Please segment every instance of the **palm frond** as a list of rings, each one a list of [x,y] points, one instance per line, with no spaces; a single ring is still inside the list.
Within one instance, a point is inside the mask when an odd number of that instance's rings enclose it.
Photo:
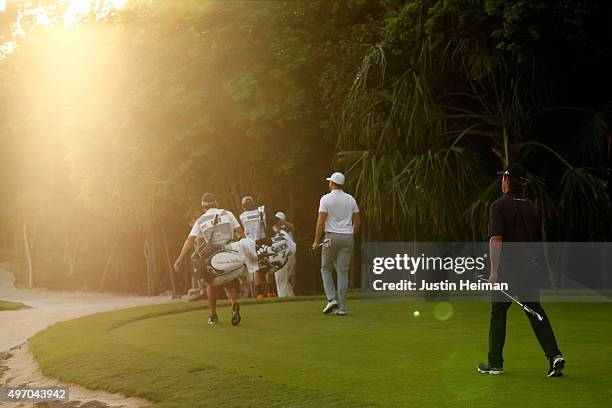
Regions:
[[[611,207],[607,189],[608,185],[606,181],[592,174],[594,170],[609,177],[611,169],[568,168],[564,173],[554,194],[559,203],[559,213],[564,214],[564,224],[566,231],[574,233],[582,232],[586,239],[593,240],[610,229],[609,223],[602,223],[600,217],[593,217],[593,214],[600,214],[603,219],[609,219]]]

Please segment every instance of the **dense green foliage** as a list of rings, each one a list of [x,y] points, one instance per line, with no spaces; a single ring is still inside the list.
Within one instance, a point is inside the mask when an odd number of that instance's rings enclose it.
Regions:
[[[446,407],[492,405],[504,407],[552,405],[559,407],[606,406],[608,397],[609,379],[610,325],[600,324],[607,320],[611,310],[611,304],[569,304],[553,303],[546,306],[568,362],[565,378],[546,379],[547,362],[538,347],[524,313],[517,306],[510,309],[504,376],[484,376],[476,373],[476,364],[486,358],[486,328],[483,324],[489,305],[481,303],[403,303],[349,301],[350,314],[345,317],[321,314],[321,300],[250,304],[243,307],[243,321],[239,327],[230,326],[228,308],[219,309],[221,323],[215,326],[204,324],[208,311],[195,304],[167,305],[126,310],[96,315],[58,324],[34,336],[29,345],[44,374],[86,386],[152,399],[157,407],[268,407],[272,406],[397,407]],[[420,310],[420,317],[413,317],[412,310]]]
[[[26,34],[0,63],[0,169],[0,246],[16,248],[20,259],[26,245],[34,257],[35,283],[156,292],[172,287],[169,270],[205,190],[216,192],[222,206],[239,213],[239,197],[249,193],[275,210],[284,210],[297,226],[299,242],[310,242],[318,199],[326,187],[322,179],[332,168],[349,172],[349,189],[356,192],[363,212],[366,239],[483,240],[488,204],[500,193],[494,172],[513,159],[525,162],[531,174],[531,195],[544,216],[544,234],[549,240],[606,240],[610,238],[610,179],[611,62],[605,24],[612,13],[608,2],[575,0],[526,2],[505,0],[349,1],[129,1],[125,9],[97,20],[89,16],[75,26],[64,28],[38,27],[32,15],[22,21]],[[0,43],[8,34],[7,25],[18,13],[11,7],[1,17]],[[61,9],[50,17],[61,19]]]
[[[370,237],[430,240],[481,240],[485,235],[488,205],[501,193],[495,172],[514,160],[525,163],[530,173],[530,194],[543,214],[543,235],[550,240],[608,240],[611,232],[610,223],[600,223],[611,216],[609,188],[611,152],[612,88],[605,78],[612,65],[605,33],[605,19],[612,15],[610,5],[604,2],[565,1],[561,2],[538,2],[453,0],[406,2],[389,11],[381,40],[365,58],[346,104],[339,141],[340,157],[359,181],[358,188],[371,220]]]
[[[30,37],[43,37],[42,43],[24,38],[17,51],[4,60],[0,77],[5,89],[0,140],[8,157],[1,164],[19,177],[2,181],[5,234],[21,251],[22,229],[29,232],[36,270],[57,270],[52,280],[39,273],[37,282],[66,284],[66,276],[77,284],[107,288],[139,288],[151,293],[170,287],[168,272],[193,217],[199,215],[199,196],[204,190],[216,193],[222,206],[239,213],[239,198],[249,193],[276,211],[284,210],[306,239],[316,215],[317,201],[326,188],[325,180],[334,154],[334,117],[328,113],[339,110],[352,78],[344,68],[358,64],[368,34],[368,2],[214,2],[184,1],[155,3],[133,0],[115,17],[54,31],[42,27]],[[330,23],[321,25],[324,16],[332,16]],[[358,41],[350,44],[347,36]]]

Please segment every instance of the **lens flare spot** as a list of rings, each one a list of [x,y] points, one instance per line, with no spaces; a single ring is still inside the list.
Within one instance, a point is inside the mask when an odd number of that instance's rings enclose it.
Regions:
[[[451,318],[454,314],[454,310],[452,304],[447,302],[440,302],[435,305],[433,309],[433,315],[436,319],[441,321],[445,321]]]

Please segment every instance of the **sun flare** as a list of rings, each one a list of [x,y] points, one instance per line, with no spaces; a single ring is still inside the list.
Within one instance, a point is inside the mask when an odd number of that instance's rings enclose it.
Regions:
[[[97,20],[104,18],[124,8],[129,0],[61,0],[38,2],[15,0],[0,0],[0,14],[12,8],[15,12],[15,19],[8,24],[9,31],[0,36],[0,60],[12,53],[19,45],[20,40],[26,37],[28,33],[38,27],[49,28],[62,27],[71,27],[82,21],[93,18]]]
[[[79,17],[89,14],[93,9],[97,18],[103,17],[113,10],[119,10],[126,6],[127,0],[99,0],[95,1],[91,0],[69,0],[68,6],[65,11],[63,19],[65,27],[71,26],[78,22]]]

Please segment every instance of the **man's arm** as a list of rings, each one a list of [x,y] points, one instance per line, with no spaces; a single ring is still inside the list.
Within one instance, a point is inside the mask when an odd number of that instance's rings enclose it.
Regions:
[[[491,266],[490,271],[490,276],[488,280],[491,283],[496,283],[498,278],[498,271],[500,260],[503,240],[501,235],[491,235],[489,246],[491,259],[490,257]]]
[[[315,249],[319,246],[321,238],[324,232],[325,223],[327,218],[327,213],[325,212],[319,212],[319,213],[316,226],[315,234],[315,238],[313,243],[312,248]]]
[[[358,212],[354,212],[352,216],[353,231],[353,235],[357,235],[358,232],[360,227],[361,222],[360,213]]]
[[[242,226],[238,220],[233,213],[228,211],[227,213],[230,219],[230,223],[233,228],[234,232],[234,235],[241,239],[245,238],[244,228]]]
[[[500,205],[496,202],[491,205],[489,214],[488,235],[490,238],[489,242],[490,258],[490,275],[488,279],[490,283],[496,283],[498,278],[498,272],[502,248],[502,244],[504,231],[504,225]]]
[[[186,240],[177,259],[174,264],[174,270],[177,272],[181,271],[180,270],[182,265],[182,261],[189,251],[193,246],[196,238],[195,236],[190,235]]]

